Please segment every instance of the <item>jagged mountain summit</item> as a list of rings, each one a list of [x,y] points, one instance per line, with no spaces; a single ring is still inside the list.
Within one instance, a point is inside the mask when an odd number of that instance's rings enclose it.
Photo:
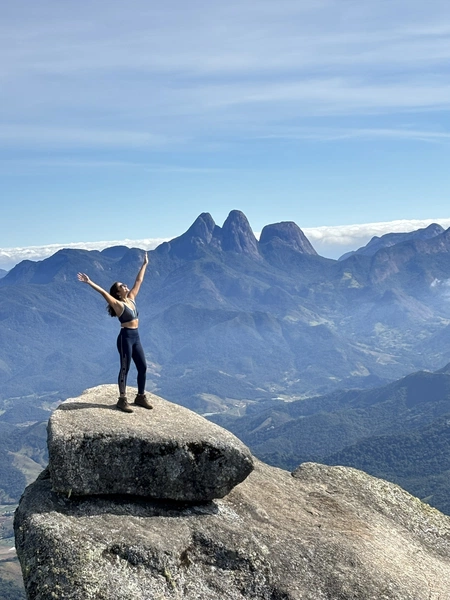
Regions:
[[[222,227],[217,226],[209,213],[202,213],[185,233],[169,242],[164,243],[157,249],[163,252],[169,252],[181,257],[192,256],[196,249],[209,247],[226,252],[233,252],[245,255],[258,260],[260,258],[261,248],[270,243],[280,243],[292,248],[298,252],[306,254],[318,255],[311,244],[299,227],[294,222],[287,222],[270,225],[263,228],[259,242],[256,238],[245,215],[240,210],[233,210],[229,214]]]
[[[111,494],[107,487],[102,495],[70,495],[52,492],[52,458],[50,452],[50,467],[25,491],[15,516],[16,545],[22,568],[28,600],[149,600],[153,599],[238,600],[244,597],[259,600],[388,600],[449,599],[450,557],[450,519],[414,498],[398,487],[353,469],[306,463],[291,473],[255,461],[255,469],[223,498],[201,503],[172,502],[126,494]],[[88,391],[82,398],[69,401],[82,405],[67,411],[65,418],[71,420],[75,411],[86,413],[83,420],[100,419],[105,428],[92,443],[101,443],[108,439],[107,424],[110,420],[110,437],[114,438],[118,430],[137,431],[127,415],[106,408],[114,402],[114,391],[107,387]],[[150,453],[117,454],[114,468],[119,471],[138,472],[152,456],[162,463],[167,460],[167,478],[176,477],[177,462],[185,460],[176,450],[184,447],[189,455],[189,444],[183,420],[170,424],[170,435],[175,445],[156,444]],[[78,452],[81,479],[91,479],[90,466],[96,464],[87,442]],[[146,442],[153,434],[151,427],[139,429],[135,440]],[[209,461],[220,460],[225,468],[228,454],[225,441],[220,458],[210,454]],[[155,411],[161,410],[159,430],[168,406],[162,401],[155,404]],[[207,448],[210,424],[204,423],[201,434]],[[192,466],[202,463],[201,453],[191,453]],[[73,460],[71,441],[67,435],[67,459]],[[103,393],[107,402],[98,401]],[[220,468],[214,471],[220,480]]]

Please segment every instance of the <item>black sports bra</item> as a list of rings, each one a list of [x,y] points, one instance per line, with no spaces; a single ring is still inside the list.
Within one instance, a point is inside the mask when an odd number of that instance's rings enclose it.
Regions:
[[[127,323],[134,320],[138,318],[138,311],[135,302],[130,298],[129,300],[133,303],[134,307],[134,309],[130,308],[127,304],[124,303],[124,307],[123,311],[119,317],[118,318],[119,320],[122,324]]]

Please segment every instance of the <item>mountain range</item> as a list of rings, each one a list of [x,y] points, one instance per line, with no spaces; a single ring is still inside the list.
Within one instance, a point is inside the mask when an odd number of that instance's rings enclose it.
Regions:
[[[440,232],[436,227],[425,240],[420,230],[418,234],[368,256],[358,252],[341,262],[319,256],[298,226],[290,221],[265,226],[258,242],[244,214],[233,210],[220,228],[208,213],[201,214],[184,234],[149,251],[150,264],[138,300],[140,311],[140,332],[149,365],[148,388],[200,412],[239,411],[239,402],[281,397],[296,399],[349,387],[374,387],[421,369],[437,369],[450,360],[450,229]],[[119,325],[107,316],[102,298],[75,278],[79,270],[107,289],[115,279],[132,283],[142,261],[142,250],[120,246],[100,251],[62,250],[41,262],[23,261],[0,279],[0,400],[36,395],[53,400],[77,393],[90,386],[116,380],[117,362],[115,343]]]
[[[449,513],[446,463],[449,368],[442,369],[450,360],[450,231],[434,226],[404,236],[379,238],[377,251],[369,256],[361,249],[346,259],[337,261],[319,256],[296,223],[289,222],[266,225],[257,241],[244,214],[233,210],[221,228],[204,212],[185,233],[149,252],[149,267],[138,298],[141,336],[149,365],[148,389],[206,415],[232,430],[247,443],[255,454],[271,464],[291,469],[304,460],[348,464],[396,482]],[[40,262],[23,261],[0,279],[0,435],[2,450],[0,493],[5,503],[15,499],[45,464],[45,421],[57,403],[92,386],[116,380],[118,364],[115,342],[119,324],[107,315],[102,297],[75,279],[80,270],[108,290],[114,279],[132,284],[143,259],[141,249],[118,246],[101,251],[63,250]],[[399,460],[414,446],[416,471]]]
[[[450,364],[435,372],[416,372],[387,385],[367,390],[355,389],[338,391],[322,396],[290,402],[273,400],[251,403],[243,416],[220,414],[209,416],[213,421],[230,430],[247,444],[255,456],[272,465],[290,470],[304,462],[319,462],[324,464],[356,467],[372,475],[394,482],[450,515]]]
[[[340,260],[344,260],[355,254],[358,254],[368,256],[372,256],[381,249],[390,247],[403,242],[418,240],[427,240],[443,233],[444,229],[438,224],[434,223],[425,228],[422,228],[411,232],[389,233],[382,236],[375,236],[364,246],[354,251],[347,252],[338,259]]]

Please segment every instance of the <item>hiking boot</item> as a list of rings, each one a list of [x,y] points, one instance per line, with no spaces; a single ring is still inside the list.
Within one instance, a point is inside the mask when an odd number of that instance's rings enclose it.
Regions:
[[[145,394],[137,394],[135,400],[134,399],[134,404],[145,408],[148,409],[152,409],[153,407],[149,402]]]
[[[131,413],[134,411],[133,410],[127,400],[127,396],[120,396],[116,405],[117,408],[122,411],[127,413]]]

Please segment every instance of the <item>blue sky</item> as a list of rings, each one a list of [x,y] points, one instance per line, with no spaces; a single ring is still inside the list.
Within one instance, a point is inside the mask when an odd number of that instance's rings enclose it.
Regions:
[[[339,255],[348,249],[343,240],[356,246],[378,228],[366,225],[385,223],[383,232],[391,231],[390,221],[403,222],[404,231],[435,220],[449,227],[450,4],[441,0],[390,0],[245,0],[222,2],[168,0],[164,3],[151,1],[18,1],[3,4],[0,26],[0,181],[2,235],[0,247],[10,257],[0,265],[7,269],[26,248],[117,240],[151,240],[171,238],[184,232],[201,212],[209,212],[220,226],[231,209],[243,210],[256,233],[269,223],[291,220],[318,238],[338,232],[338,247],[327,253]]]

